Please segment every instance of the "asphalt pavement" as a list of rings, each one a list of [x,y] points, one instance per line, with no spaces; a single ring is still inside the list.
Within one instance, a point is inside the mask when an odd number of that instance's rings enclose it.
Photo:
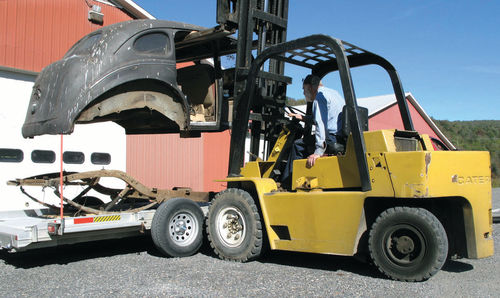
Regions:
[[[234,263],[217,259],[206,244],[195,256],[184,258],[164,258],[157,251],[149,237],[141,237],[81,244],[12,254],[0,251],[0,297],[16,297],[33,296],[44,297],[75,296],[212,296],[234,297],[247,296],[274,296],[281,297],[326,296],[413,297],[497,297],[500,290],[500,272],[497,266],[500,261],[500,224],[494,224],[493,234],[497,251],[492,257],[478,260],[461,259],[447,262],[439,273],[428,281],[416,283],[407,283],[390,280],[384,277],[373,267],[350,257],[345,257],[284,252],[272,252],[261,260],[248,263]],[[493,191],[493,208],[500,208],[500,188]]]

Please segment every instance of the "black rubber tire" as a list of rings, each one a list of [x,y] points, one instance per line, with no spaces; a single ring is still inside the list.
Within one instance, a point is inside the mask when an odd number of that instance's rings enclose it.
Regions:
[[[151,231],[151,235],[154,243],[160,252],[167,256],[174,257],[183,257],[190,256],[198,252],[203,242],[203,225],[204,217],[203,212],[196,202],[185,198],[175,198],[164,202],[157,208],[152,221]]]
[[[442,267],[446,260],[448,252],[448,240],[445,230],[437,218],[430,212],[422,208],[397,207],[386,210],[378,216],[370,231],[369,238],[369,249],[372,260],[381,272],[390,278],[403,281],[420,281],[428,279],[438,272]]]
[[[223,191],[217,194],[210,207],[206,223],[209,242],[214,251],[221,259],[240,262],[244,262],[253,260],[259,257],[263,251],[263,225],[256,205],[253,199],[249,193],[240,189],[231,188]],[[230,239],[225,235],[229,234],[227,229],[223,228],[224,224],[234,227],[240,224],[241,230],[231,234]],[[239,215],[235,220],[234,215]],[[228,219],[228,216],[232,216],[232,219]]]

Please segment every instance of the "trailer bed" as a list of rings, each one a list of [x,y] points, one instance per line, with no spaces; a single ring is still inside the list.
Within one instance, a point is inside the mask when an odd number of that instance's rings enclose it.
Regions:
[[[22,251],[30,249],[77,243],[81,242],[120,238],[138,235],[150,229],[155,210],[145,210],[133,213],[121,212],[111,213],[104,215],[89,215],[74,217],[64,217],[62,221],[47,209],[32,209],[32,210],[0,212],[0,249],[5,249],[13,252]],[[54,227],[54,231],[49,232],[50,226]]]
[[[146,186],[124,172],[115,170],[101,170],[97,171],[63,173],[62,179],[58,173],[43,174],[23,179],[10,180],[8,184],[14,186],[18,186],[23,193],[31,199],[47,208],[25,210],[7,211],[0,212],[0,249],[5,249],[13,252],[31,249],[90,241],[121,238],[140,234],[150,230],[154,216],[158,207],[163,203],[175,198],[181,198],[191,201],[195,201],[201,217],[208,211],[200,207],[207,205],[211,194],[206,192],[195,192],[188,188],[175,188],[171,190],[151,188]],[[29,194],[24,188],[25,186],[49,188],[54,189],[54,194],[61,197],[63,204],[50,204]],[[109,197],[106,202],[102,201],[88,205],[84,203],[86,194],[92,189]],[[110,177],[120,179],[127,185],[122,189],[113,189],[99,184],[100,179]],[[67,187],[82,187],[82,191],[73,198],[66,198],[59,193],[60,181]],[[202,227],[202,217],[197,222]],[[63,214],[61,218],[61,207]]]

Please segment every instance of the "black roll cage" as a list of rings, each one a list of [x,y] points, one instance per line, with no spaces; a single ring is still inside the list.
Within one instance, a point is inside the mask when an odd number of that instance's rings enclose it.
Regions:
[[[368,65],[379,65],[387,71],[391,80],[405,130],[413,131],[414,129],[411,117],[399,76],[394,66],[385,59],[377,55],[341,40],[325,35],[317,34],[282,43],[269,47],[256,57],[250,67],[244,92],[238,98],[233,117],[229,162],[229,176],[239,176],[240,169],[243,165],[245,141],[251,109],[256,93],[256,83],[261,67],[268,59],[272,59],[311,69],[311,73],[317,75],[321,78],[332,71],[339,71],[343,91],[347,108],[361,183],[362,192],[372,190],[366,156],[366,149],[363,136],[363,131],[360,125],[356,98],[349,68]]]

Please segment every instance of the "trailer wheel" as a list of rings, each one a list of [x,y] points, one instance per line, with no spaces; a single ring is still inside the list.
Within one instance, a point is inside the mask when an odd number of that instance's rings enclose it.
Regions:
[[[259,257],[262,251],[263,241],[263,235],[261,219],[258,210],[252,197],[245,191],[238,189],[228,189],[217,194],[209,210],[207,221],[207,233],[210,244],[216,254],[222,259],[243,262],[251,260]]]
[[[175,198],[164,202],[160,205],[156,211],[152,221],[151,234],[155,246],[164,254],[171,257],[183,257],[195,254],[201,246],[203,241],[202,228],[204,216],[200,207],[193,201],[183,198]]]
[[[392,279],[406,281],[421,281],[429,278],[438,272],[446,261],[448,249],[448,242],[446,232],[437,218],[430,212],[422,208],[396,207],[387,210],[380,214],[371,228],[369,239],[369,249],[372,260],[380,271]]]

